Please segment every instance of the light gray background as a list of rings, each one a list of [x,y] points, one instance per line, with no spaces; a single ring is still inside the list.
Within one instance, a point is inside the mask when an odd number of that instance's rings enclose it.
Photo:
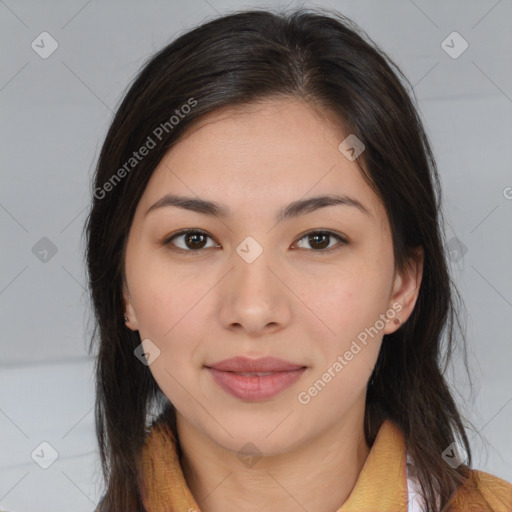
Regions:
[[[2,334],[0,356],[0,508],[15,512],[93,511],[100,496],[100,474],[93,422],[94,384],[86,330],[89,311],[84,290],[83,244],[80,236],[89,202],[89,182],[113,111],[126,87],[146,58],[198,22],[230,11],[258,5],[234,1],[210,0],[127,2],[90,0],[56,1],[0,0],[0,37],[2,52],[0,87],[2,158],[2,185],[0,191],[1,254],[0,297]],[[458,362],[453,379],[462,408],[488,442],[486,447],[478,436],[470,438],[475,452],[475,467],[512,481],[512,379],[511,375],[512,281],[512,172],[512,4],[511,0],[435,1],[416,0],[370,1],[326,1],[317,5],[333,7],[352,18],[399,64],[413,85],[440,170],[444,192],[447,238],[457,238],[467,249],[463,256],[454,253],[452,271],[467,306],[469,354],[475,385],[474,401],[469,400],[467,380]],[[43,440],[53,445],[59,458],[45,471],[30,456]],[[467,50],[455,60],[446,53],[440,43],[455,30],[470,44]],[[43,60],[30,45],[45,30],[58,42],[58,50]],[[43,263],[31,250],[43,236],[53,241],[58,252]],[[298,5],[272,2],[258,7]]]

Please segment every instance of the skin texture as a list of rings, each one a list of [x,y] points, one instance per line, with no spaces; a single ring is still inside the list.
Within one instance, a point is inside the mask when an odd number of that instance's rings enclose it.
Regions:
[[[396,315],[404,324],[414,308],[421,281],[423,261],[421,252],[404,274],[395,273],[391,231],[384,207],[362,176],[357,164],[344,157],[337,147],[348,134],[304,101],[283,98],[216,112],[188,130],[185,137],[169,151],[154,172],[136,210],[126,249],[124,294],[128,328],[139,331],[142,340],[150,339],[161,352],[149,367],[160,388],[177,409],[177,429],[183,452],[182,465],[186,480],[202,511],[214,512],[227,510],[260,511],[336,510],[347,500],[370,450],[364,438],[363,424],[367,384],[377,359],[383,335],[400,328],[390,320],[361,349],[307,404],[299,403],[298,394],[308,390],[350,348],[357,335],[373,325],[397,303],[402,308]],[[249,402],[230,396],[215,383],[205,365],[238,355],[257,358],[269,355],[307,366],[305,373],[292,386],[265,401]],[[347,194],[367,206],[370,216],[346,204],[331,206],[276,223],[275,214],[292,201],[327,193]],[[225,220],[171,206],[145,213],[149,207],[168,192],[222,202],[232,211]],[[235,250],[250,235],[264,251],[249,264]],[[162,241],[182,229],[199,229],[210,236],[187,244],[185,235],[174,239],[176,252]],[[251,467],[238,456],[239,450],[250,441],[262,457]],[[312,241],[304,234],[321,230],[335,231],[348,240],[346,245],[334,236]]]

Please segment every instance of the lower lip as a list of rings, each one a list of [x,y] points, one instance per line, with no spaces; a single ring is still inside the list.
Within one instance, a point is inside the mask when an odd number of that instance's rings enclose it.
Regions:
[[[258,376],[245,376],[235,373],[226,371],[222,371],[212,368],[207,368],[219,386],[227,392],[236,397],[248,401],[254,401],[267,399],[277,394],[290,386],[300,378],[306,369],[304,367],[299,369],[290,371],[276,372],[270,375]]]

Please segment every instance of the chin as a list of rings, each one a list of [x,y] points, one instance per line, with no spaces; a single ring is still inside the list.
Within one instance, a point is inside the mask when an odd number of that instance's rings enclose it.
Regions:
[[[295,449],[304,442],[303,432],[299,430],[296,425],[291,428],[281,430],[282,425],[276,428],[274,432],[272,428],[263,428],[255,422],[248,423],[240,423],[236,425],[230,424],[229,431],[233,438],[223,430],[217,430],[212,437],[215,442],[225,449],[241,455],[246,452],[253,452],[260,456],[277,456],[288,452]],[[295,431],[296,437],[293,434]]]

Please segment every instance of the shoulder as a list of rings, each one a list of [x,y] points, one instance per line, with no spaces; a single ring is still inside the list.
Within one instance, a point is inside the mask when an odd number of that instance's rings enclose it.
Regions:
[[[454,496],[452,503],[455,511],[474,512],[488,511],[491,512],[512,512],[512,484],[494,475],[482,471],[471,469],[468,478],[463,485],[457,491]]]

